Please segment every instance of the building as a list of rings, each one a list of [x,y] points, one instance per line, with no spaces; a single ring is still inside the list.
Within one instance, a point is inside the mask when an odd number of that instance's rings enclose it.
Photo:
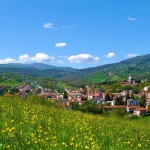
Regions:
[[[134,113],[134,110],[142,107],[134,105],[129,105],[126,107],[126,111],[129,113]]]
[[[146,108],[138,107],[140,108],[136,108],[134,111],[134,114],[138,116],[145,115],[146,115]]]
[[[140,106],[140,101],[138,100],[128,99],[127,102],[127,106]]]
[[[105,106],[104,105],[103,110],[107,111],[110,110],[121,109],[126,110],[126,105],[117,105],[115,106]]]

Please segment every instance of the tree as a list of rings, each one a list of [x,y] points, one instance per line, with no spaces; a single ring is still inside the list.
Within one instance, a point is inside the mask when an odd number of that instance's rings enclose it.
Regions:
[[[123,105],[122,97],[120,95],[119,97],[117,96],[115,103],[115,105]]]
[[[140,103],[141,108],[142,107],[146,107],[146,96],[145,96],[141,98]]]
[[[127,100],[130,99],[129,93],[127,93],[125,97],[125,102],[127,105]]]
[[[110,101],[111,100],[109,94],[107,92],[105,95],[105,102]]]
[[[10,90],[10,94],[12,94],[12,95],[19,92],[19,91],[16,87],[12,87]]]
[[[134,100],[139,100],[139,97],[135,95],[134,96]]]
[[[64,91],[63,99],[64,97],[64,99],[68,99],[68,95],[67,91]]]
[[[83,85],[80,87],[83,89],[86,87]]]
[[[58,93],[64,93],[64,89],[63,88],[59,88],[58,86]]]
[[[134,100],[134,96],[133,93],[132,93],[130,98]]]

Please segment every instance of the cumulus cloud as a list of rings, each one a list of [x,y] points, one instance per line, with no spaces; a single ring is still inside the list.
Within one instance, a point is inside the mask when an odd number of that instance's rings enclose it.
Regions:
[[[53,62],[55,58],[44,53],[38,53],[34,56],[30,57],[29,55],[25,54],[20,56],[18,60],[12,59],[13,58],[2,59],[0,60],[0,64],[14,63],[18,63],[33,62],[31,61],[36,62]]]
[[[31,61],[41,62],[46,61],[46,62],[50,62],[54,61],[54,57],[52,57],[44,53],[37,53],[35,56],[31,57],[30,58]]]
[[[115,53],[111,53],[113,52],[109,53],[107,55],[103,55],[106,56],[104,57],[111,58],[115,57]]]
[[[60,60],[58,60],[59,65],[60,64],[64,64],[64,61]]]
[[[135,21],[139,19],[136,18],[128,17],[126,18],[131,21]]]
[[[45,23],[43,27],[46,28],[53,28],[53,23]]]
[[[129,58],[138,56],[138,54],[129,54],[125,56]]]
[[[25,55],[21,55],[19,58],[19,61],[22,62],[26,62],[30,60],[30,58],[27,54],[23,54]]]
[[[6,58],[8,59],[2,59],[0,60],[0,64],[5,64],[12,63],[16,63],[17,61],[16,60],[11,58]]]
[[[68,60],[72,63],[77,63],[90,62],[95,62],[99,60],[99,58],[97,57],[95,57],[89,54],[80,54],[76,55],[73,55],[69,57],[68,56]]]
[[[67,45],[66,43],[56,43],[55,46],[58,47],[63,47]]]

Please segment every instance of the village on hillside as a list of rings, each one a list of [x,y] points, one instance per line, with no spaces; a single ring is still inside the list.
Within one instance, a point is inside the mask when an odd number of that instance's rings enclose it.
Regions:
[[[16,95],[21,97],[25,99],[29,94],[32,95],[38,94],[41,98],[46,99],[51,99],[59,103],[66,108],[72,109],[71,108],[72,104],[75,104],[82,105],[88,101],[90,101],[94,103],[101,104],[102,106],[103,111],[107,111],[117,109],[119,108],[133,114],[138,115],[136,116],[146,115],[147,112],[150,111],[150,86],[147,86],[143,88],[139,94],[134,94],[134,90],[123,90],[122,92],[118,93],[111,93],[105,92],[105,89],[95,88],[97,87],[91,86],[85,86],[81,88],[72,89],[70,88],[66,88],[61,91],[57,89],[55,89],[45,88],[39,85],[37,81],[31,83],[25,82],[21,85],[11,89],[7,89],[7,87],[3,85],[0,86],[0,94],[2,95],[9,96]],[[130,76],[126,82],[121,82],[119,83],[123,86],[132,85],[136,85],[135,80]],[[8,80],[9,80],[9,77],[4,77]]]

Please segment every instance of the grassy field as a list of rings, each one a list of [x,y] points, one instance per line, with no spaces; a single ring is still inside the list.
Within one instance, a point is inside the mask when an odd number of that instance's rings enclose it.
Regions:
[[[10,81],[6,81],[4,82],[0,82],[0,85],[11,86],[15,86],[23,84],[21,83],[23,82]]]
[[[107,117],[100,115],[96,115],[84,114],[80,112],[68,111],[61,108],[57,108],[53,106],[53,102],[44,100],[41,100],[37,97],[32,96],[25,100],[15,97],[0,97],[0,149],[25,150],[83,150],[87,149],[92,150],[150,150],[150,127],[148,123],[146,118],[143,118],[135,120],[127,120],[123,118],[119,118]]]
[[[67,84],[68,83],[62,82],[60,82],[56,85],[59,87],[68,88],[73,88]]]

